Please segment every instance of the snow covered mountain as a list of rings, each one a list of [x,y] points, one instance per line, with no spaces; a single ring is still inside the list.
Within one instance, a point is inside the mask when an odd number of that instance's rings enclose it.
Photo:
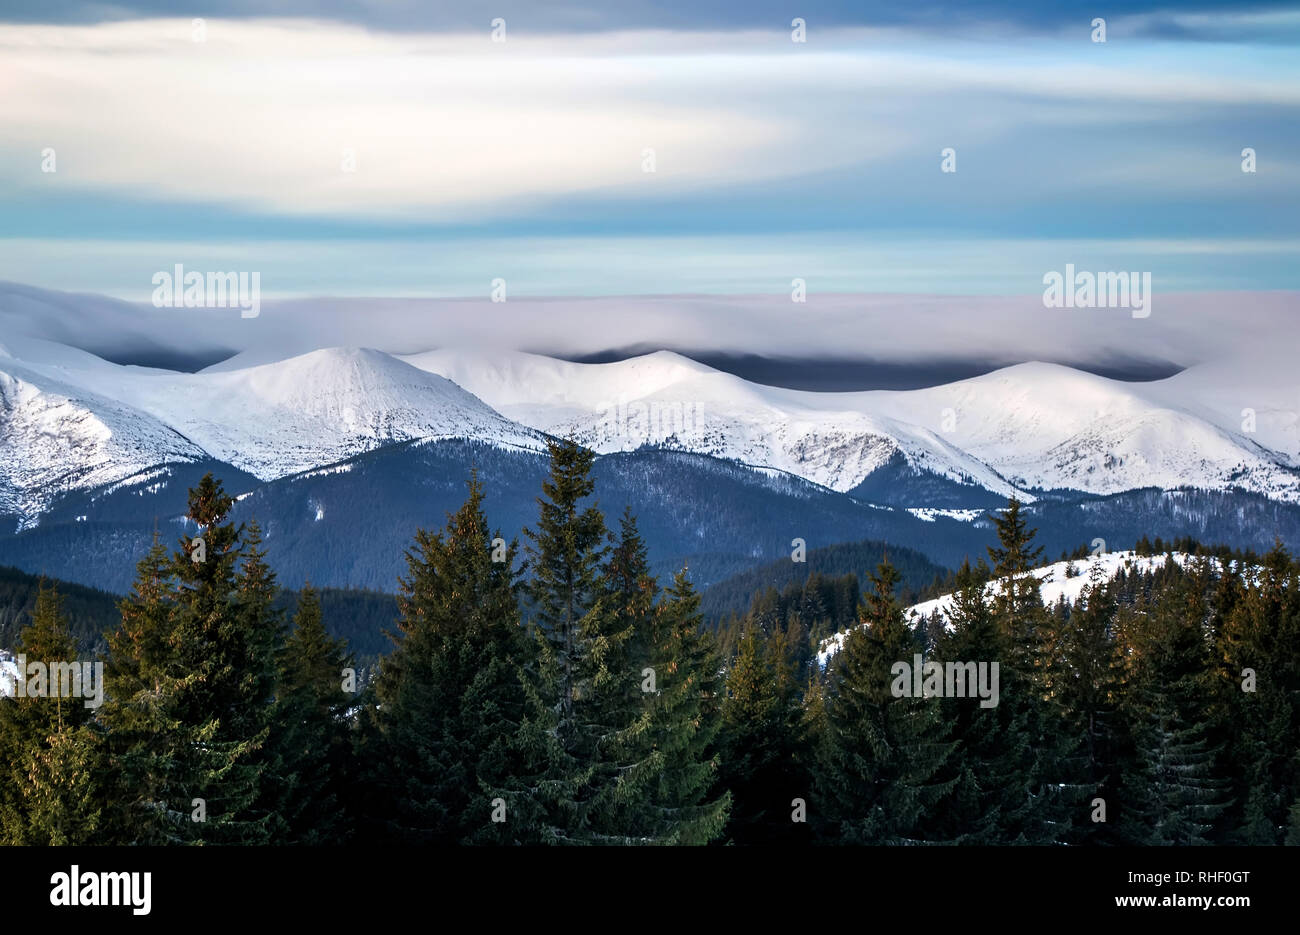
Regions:
[[[553,434],[571,434],[598,451],[632,450],[644,444],[663,444],[787,471],[839,491],[851,491],[893,458],[901,457],[911,469],[1032,502],[1035,490],[1070,490],[1102,495],[1143,487],[1224,489],[1236,487],[1288,502],[1300,502],[1295,407],[1299,402],[1285,360],[1252,360],[1192,368],[1162,382],[1126,383],[1051,364],[1029,363],[941,386],[919,390],[822,393],[781,389],[750,383],[665,351],[610,364],[575,364],[527,354],[482,354],[443,350],[403,358],[417,367],[447,376],[515,420]],[[1253,427],[1242,416],[1246,409],[1257,413]]]
[[[461,437],[536,450],[545,447],[540,434],[510,421],[452,382],[372,349],[325,349],[271,364],[221,372],[192,374],[113,364],[70,347],[32,339],[15,339],[0,345],[0,511],[19,515],[29,524],[59,493],[119,482],[157,465],[212,457],[267,480],[332,463],[387,444],[411,440]]]
[[[855,394],[826,394],[788,390],[758,385],[665,351],[608,364],[577,364],[524,353],[477,354],[458,350],[441,350],[403,358],[414,365],[446,377],[465,387],[510,418],[555,435],[572,436],[598,452],[627,451],[646,445],[662,445],[788,472],[841,492],[849,491],[900,453],[912,464],[958,482],[975,484],[1005,496],[1015,491],[1000,476],[923,425],[893,419],[856,403]]]
[[[76,377],[70,382],[50,361],[57,356],[90,356],[51,344],[38,349],[31,364],[18,362],[0,345],[0,513],[19,516],[24,524],[32,522],[60,493],[118,483],[161,463],[196,460],[204,455],[200,447],[160,421],[122,401],[86,387]]]
[[[1026,363],[940,386],[909,391],[810,392],[759,385],[666,351],[606,364],[579,364],[526,353],[444,349],[402,356],[370,349],[326,348],[278,361],[245,354],[195,373],[116,365],[67,345],[14,336],[0,344],[0,510],[29,525],[62,493],[118,483],[162,464],[213,459],[267,481],[325,466],[386,445],[421,439],[464,438],[510,448],[542,451],[546,434],[573,436],[601,453],[632,451],[647,445],[683,450],[801,477],[835,491],[873,499],[872,484],[895,489],[899,471],[950,485],[949,501],[890,502],[916,510],[988,506],[988,498],[1016,495],[1028,503],[1051,491],[1102,496],[1143,488],[1241,489],[1280,502],[1300,503],[1300,449],[1295,390],[1285,355],[1198,365],[1160,382],[1127,383],[1052,364]]]

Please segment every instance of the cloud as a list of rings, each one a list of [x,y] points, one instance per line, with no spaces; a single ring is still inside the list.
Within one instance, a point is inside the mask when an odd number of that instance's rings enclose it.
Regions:
[[[1153,363],[1184,367],[1233,356],[1292,353],[1300,322],[1300,292],[1157,294],[1150,318],[1136,319],[1125,309],[1045,309],[1040,296],[849,295],[817,293],[801,306],[785,295],[756,295],[515,298],[501,304],[482,299],[369,299],[315,298],[263,303],[258,319],[240,320],[238,309],[161,309],[0,283],[0,332],[63,341],[104,356],[129,357],[136,348],[155,360],[169,351],[198,357],[218,351],[245,351],[248,365],[331,346],[372,347],[396,354],[442,347],[504,348],[578,357],[619,349],[673,349],[695,354],[862,361],[904,365],[961,362],[982,365],[1044,360],[1088,367]]]
[[[746,184],[775,183],[825,172],[883,165],[923,150],[931,160],[940,138],[993,147],[1032,119],[1062,126],[1101,128],[1163,111],[1165,120],[1210,107],[1300,108],[1299,68],[1280,57],[1270,66],[1248,65],[1232,50],[1179,57],[1148,45],[1112,52],[1077,39],[1009,49],[964,41],[923,39],[897,30],[840,30],[798,47],[784,32],[682,33],[665,31],[515,36],[496,44],[484,33],[396,35],[336,23],[213,19],[198,43],[187,20],[132,21],[88,27],[0,25],[0,86],[23,90],[0,96],[0,173],[11,198],[59,193],[222,207],[269,215],[382,219],[463,224],[530,214],[565,198],[596,197],[648,204]],[[39,153],[49,146],[59,155],[57,179],[39,173]],[[1170,178],[1167,165],[1146,170],[1147,183]],[[643,171],[651,149],[655,172]],[[349,152],[356,171],[344,171]]]

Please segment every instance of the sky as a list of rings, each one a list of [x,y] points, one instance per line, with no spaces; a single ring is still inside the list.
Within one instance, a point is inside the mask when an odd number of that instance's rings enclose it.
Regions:
[[[156,270],[257,270],[264,296],[484,296],[502,279],[510,297],[708,294],[786,295],[800,278],[810,294],[885,293],[1028,296],[1042,293],[1044,273],[1065,268],[1149,271],[1159,292],[1300,289],[1300,3],[1124,3],[622,2],[510,0],[447,3],[346,0],[73,2],[9,0],[0,3],[0,280],[147,301]],[[1094,42],[1096,16],[1106,17],[1106,42]],[[1249,147],[1256,171],[1241,171]]]

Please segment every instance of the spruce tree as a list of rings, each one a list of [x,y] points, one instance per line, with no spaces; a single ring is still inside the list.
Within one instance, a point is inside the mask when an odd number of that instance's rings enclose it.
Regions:
[[[181,548],[165,561],[156,545],[141,563],[133,594],[122,603],[122,628],[108,636],[109,654],[106,669],[110,699],[101,713],[110,733],[110,747],[125,788],[113,823],[120,842],[259,844],[268,841],[275,817],[260,806],[263,746],[267,738],[275,683],[274,620],[264,601],[274,581],[255,546],[244,569],[238,567],[244,529],[226,521],[234,502],[209,473],[189,493],[188,519],[199,534],[182,538]]]
[[[893,594],[900,576],[886,559],[872,577],[874,592],[868,595],[859,626],[850,631],[836,657],[826,704],[826,755],[821,765],[817,802],[828,818],[825,833],[835,842],[849,844],[915,843],[939,839],[937,813],[956,782],[945,774],[954,746],[937,699],[895,695],[894,663],[912,665],[916,646]]]
[[[601,567],[605,554],[605,523],[597,507],[581,505],[595,491],[590,472],[595,454],[572,441],[549,440],[550,476],[543,483],[544,498],[538,498],[539,518],[535,529],[527,529],[530,580],[527,591],[535,607],[535,623],[551,648],[558,684],[554,687],[557,695],[558,737],[566,750],[590,757],[593,738],[586,736],[575,710],[583,676],[583,629],[586,618],[598,618],[610,612],[603,602]],[[593,621],[588,630],[599,630]]]
[[[1034,776],[1037,762],[1031,725],[1033,699],[1005,689],[1000,666],[1010,656],[1006,633],[996,625],[981,579],[967,561],[958,572],[948,616],[950,626],[939,640],[934,657],[942,663],[999,663],[999,697],[997,705],[987,709],[973,698],[945,698],[942,705],[957,746],[948,766],[948,775],[956,777],[953,792],[941,815],[939,837],[961,844],[1021,844],[1042,842],[1041,802]]]
[[[993,576],[1001,580],[993,599],[994,616],[1003,631],[1011,654],[1008,666],[1018,675],[1041,687],[1044,679],[1042,669],[1047,639],[1047,617],[1041,596],[1041,584],[1033,571],[1044,550],[1032,544],[1036,530],[1029,528],[1018,499],[1012,498],[1002,516],[991,515],[998,537],[998,545],[988,547]]]
[[[560,840],[593,843],[646,843],[644,801],[659,768],[652,745],[647,743],[651,711],[640,691],[643,666],[636,665],[647,643],[637,631],[651,620],[645,616],[654,589],[644,569],[644,548],[628,516],[612,554],[605,544],[604,518],[596,506],[585,503],[595,490],[590,475],[594,454],[570,440],[549,442],[550,476],[544,483],[536,528],[526,530],[531,578],[528,585],[536,629],[543,641],[536,695],[554,710],[556,738],[568,765],[561,767],[557,788],[576,780],[576,797],[563,805],[555,821]]]
[[[1115,638],[1117,603],[1098,562],[1089,567],[1089,581],[1061,624],[1051,627],[1053,636],[1044,670],[1047,710],[1063,738],[1062,749],[1070,752],[1061,758],[1059,778],[1084,794],[1074,796],[1091,802],[1097,796],[1111,801],[1116,792],[1120,740],[1115,709],[1119,692],[1120,665]],[[1090,807],[1073,808],[1074,825],[1091,843],[1103,843],[1112,825],[1092,822]]]
[[[795,797],[810,800],[809,789],[799,782],[798,764],[795,760],[796,745],[789,732],[790,699],[779,694],[777,669],[760,626],[750,618],[744,626],[726,678],[726,696],[722,706],[721,783],[732,795],[732,809],[725,833],[726,839],[739,845],[772,844],[788,840],[792,836],[791,803]]]
[[[657,612],[651,656],[655,686],[646,733],[652,748],[643,768],[654,773],[638,811],[647,816],[643,836],[660,844],[706,844],[720,835],[727,821],[731,799],[729,792],[717,790],[718,768],[717,738],[721,723],[722,683],[714,639],[703,627],[699,596],[684,570],[678,573]]]
[[[273,606],[278,589],[276,576],[267,561],[260,525],[254,518],[243,531],[233,602],[233,629],[241,635],[239,641],[228,643],[231,671],[241,673],[238,696],[231,704],[223,728],[227,736],[253,738],[258,747],[249,760],[259,792],[244,816],[252,828],[253,841],[262,833],[270,843],[289,839],[288,819],[281,811],[288,805],[281,792],[298,782],[293,754],[276,743],[272,736],[282,725],[281,659],[286,637],[283,614]]]
[[[325,629],[318,594],[308,582],[299,594],[293,628],[280,655],[280,677],[274,725],[269,745],[277,751],[275,761],[279,771],[273,807],[285,825],[278,842],[290,844],[336,844],[346,842],[350,832],[341,805],[350,752],[349,710],[357,698],[345,681],[345,669],[355,678],[355,663],[343,640],[333,639]]]
[[[1012,497],[1002,516],[992,516],[999,543],[987,549],[992,565],[990,576],[998,580],[990,607],[1000,632],[1005,655],[1000,665],[1001,695],[1023,705],[1024,726],[1032,738],[1035,762],[1028,776],[1034,789],[1032,814],[1035,826],[1025,832],[1028,843],[1045,843],[1066,838],[1071,816],[1086,805],[1088,788],[1073,778],[1068,760],[1077,755],[1078,740],[1069,734],[1044,700],[1050,691],[1050,665],[1059,635],[1041,597],[1041,582],[1034,570],[1044,551],[1033,542],[1037,530],[1029,528],[1020,502]]]
[[[1202,583],[1190,575],[1165,587],[1150,613],[1129,618],[1130,631],[1124,635],[1128,670],[1125,706],[1136,748],[1136,764],[1125,776],[1122,791],[1122,833],[1128,843],[1146,845],[1190,845],[1211,843],[1216,822],[1228,804],[1227,782],[1221,778],[1220,748],[1213,743],[1208,642],[1202,627],[1206,616]]]
[[[191,840],[188,789],[193,782],[190,746],[197,743],[199,731],[182,724],[173,714],[173,700],[183,689],[184,676],[172,663],[176,635],[173,625],[176,599],[171,585],[168,553],[155,534],[151,548],[137,565],[137,575],[131,593],[119,603],[121,624],[105,635],[108,647],[105,668],[108,698],[100,714],[108,730],[107,743],[113,765],[109,838],[115,843],[163,844]]]
[[[101,739],[86,703],[91,687],[81,682],[82,697],[63,697],[63,692],[75,685],[64,681],[59,668],[69,663],[79,665],[77,648],[55,586],[41,579],[31,623],[21,631],[16,649],[20,658],[43,667],[27,685],[23,697],[0,698],[0,843],[11,845],[55,845],[100,843],[103,759]]]
[[[625,510],[617,539],[611,535],[607,559],[601,570],[601,596],[580,622],[576,715],[584,742],[575,748],[575,754],[590,764],[592,771],[582,797],[585,832],[595,841],[610,843],[651,843],[671,832],[649,801],[666,765],[653,722],[654,711],[643,685],[657,659],[654,602],[658,586],[650,574],[646,549],[630,510]]]
[[[381,837],[405,843],[535,843],[550,837],[542,810],[546,789],[526,789],[527,780],[547,771],[552,750],[544,749],[540,758],[523,748],[539,743],[546,747],[547,724],[536,735],[537,718],[546,718],[544,705],[531,709],[523,672],[532,665],[516,602],[516,547],[490,532],[482,506],[484,494],[476,475],[470,478],[467,501],[437,534],[418,529],[413,547],[407,551],[407,575],[401,579],[399,632],[393,652],[383,661],[375,688],[377,706],[367,709],[372,728],[365,753],[378,799],[372,818]]]
[[[1233,604],[1217,633],[1216,648],[1221,663],[1218,698],[1235,728],[1228,759],[1232,766],[1233,819],[1238,828],[1231,843],[1250,844],[1279,844],[1285,837],[1290,805],[1300,791],[1300,780],[1294,751],[1300,748],[1300,662],[1293,648],[1300,643],[1300,574],[1286,549],[1278,542],[1260,561],[1259,569],[1251,572],[1252,582]]]

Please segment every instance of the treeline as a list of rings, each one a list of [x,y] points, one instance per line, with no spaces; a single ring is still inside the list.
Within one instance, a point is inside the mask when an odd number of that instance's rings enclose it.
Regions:
[[[397,603],[395,595],[359,588],[315,588],[314,592],[321,606],[325,626],[331,635],[346,640],[362,665],[372,665],[392,646],[384,634],[396,624]],[[116,627],[120,619],[119,606],[121,595],[64,581],[55,581],[58,591],[71,633],[81,653],[96,656],[106,651],[105,634]],[[0,566],[0,648],[15,645],[23,628],[32,622],[43,577],[7,566]],[[276,610],[291,614],[300,597],[300,591],[281,588],[272,604]]]
[[[9,843],[599,843],[703,843],[721,836],[730,798],[717,781],[722,669],[685,570],[665,590],[649,575],[645,547],[629,514],[613,534],[592,505],[591,452],[567,443],[555,446],[537,522],[522,550],[488,529],[477,479],[471,480],[468,499],[440,532],[418,531],[401,578],[396,643],[368,685],[342,642],[325,633],[316,592],[304,589],[290,627],[274,605],[278,590],[256,527],[229,522],[232,500],[209,474],[189,493],[188,514],[200,533],[169,554],[157,541],[141,562],[104,656],[105,699],[97,709],[77,698],[20,696],[0,703],[0,838]],[[15,649],[32,660],[72,660],[78,653],[56,590],[45,587]]]
[[[103,634],[117,623],[117,596],[102,590],[64,582],[60,587],[63,605],[72,624],[74,637],[83,651],[93,654],[101,653],[106,647]],[[23,628],[31,624],[40,588],[41,577],[7,566],[0,566],[0,647],[13,646]]]
[[[886,557],[901,575],[900,600],[907,605],[925,599],[922,595],[952,573],[951,569],[936,564],[921,552],[876,540],[862,540],[809,549],[801,562],[789,556],[734,575],[709,587],[703,596],[702,609],[708,621],[725,624],[744,615],[759,595],[769,602],[779,600],[787,609],[800,601],[795,595],[807,587],[809,578],[818,576],[822,579],[854,579],[853,599],[837,609],[837,621],[850,626],[856,615],[859,574],[874,567]],[[829,597],[823,584],[813,586],[825,599]]]
[[[882,561],[863,596],[835,578],[810,579],[773,603],[764,597],[734,628],[734,649],[720,647],[684,569],[665,587],[650,572],[636,518],[625,511],[612,531],[595,503],[591,451],[556,442],[534,522],[520,545],[488,527],[477,477],[464,503],[438,531],[420,530],[407,551],[394,644],[371,679],[322,625],[319,598],[306,588],[288,622],[255,525],[233,525],[230,498],[209,475],[189,493],[189,515],[200,531],[170,553],[158,543],[146,555],[106,642],[104,704],[89,709],[79,699],[26,697],[0,701],[0,839],[7,843],[472,844],[1118,844],[1273,843],[1299,839],[1297,706],[1300,702],[1300,568],[1279,545],[1254,565],[1206,559],[1106,582],[1096,569],[1075,606],[1044,607],[1032,570],[1042,559],[1016,501],[996,520],[998,540],[984,569],[962,567],[947,626],[904,620],[897,569]],[[896,665],[926,662],[999,664],[998,689],[990,698],[901,691]],[[46,587],[16,649],[32,659],[72,659],[76,652],[56,591]],[[843,620],[851,596],[856,623],[824,671],[811,651],[813,627]]]
[[[1164,559],[1123,569],[1108,582],[1086,548],[1072,555],[1087,580],[1077,602],[1045,607],[1032,571],[1045,563],[1018,502],[995,521],[999,540],[987,560],[966,564],[946,583],[954,601],[948,613],[906,622],[897,597],[899,576],[886,562],[871,577],[858,622],[824,670],[815,655],[831,616],[800,612],[819,591],[815,574],[775,602],[765,594],[722,634],[739,633],[727,680],[731,720],[723,726],[731,754],[722,764],[734,801],[729,836],[739,842],[1154,845],[1300,843],[1300,567],[1280,544],[1265,554],[1201,545],[1190,538],[1137,542],[1137,555]],[[985,709],[972,697],[896,698],[894,664],[919,657],[927,663],[999,662],[999,703]],[[807,824],[792,823],[778,803],[808,808]]]

